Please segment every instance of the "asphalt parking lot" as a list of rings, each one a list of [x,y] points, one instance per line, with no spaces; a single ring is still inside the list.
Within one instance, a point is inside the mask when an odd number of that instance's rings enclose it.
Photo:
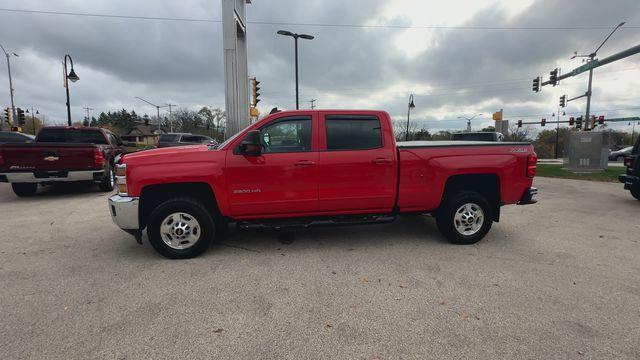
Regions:
[[[18,199],[6,184],[0,184],[1,235],[0,264],[0,359],[163,359],[444,359],[640,359],[640,204],[617,184],[537,178],[540,203],[530,206],[503,207],[502,219],[483,241],[473,246],[452,246],[438,234],[433,219],[409,215],[392,224],[297,231],[294,243],[284,245],[270,232],[234,232],[199,258],[183,261],[170,261],[157,255],[148,243],[141,246],[111,222],[105,201],[108,195],[91,187],[48,189],[34,198]]]

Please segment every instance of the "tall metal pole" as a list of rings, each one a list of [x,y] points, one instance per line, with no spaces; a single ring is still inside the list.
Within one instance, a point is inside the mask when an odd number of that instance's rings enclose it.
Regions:
[[[405,137],[405,141],[408,141],[409,134],[410,120],[410,112],[413,107],[415,107],[413,100],[413,94],[411,94],[409,98],[408,105],[407,120]]]
[[[557,119],[556,138],[555,146],[554,151],[554,158],[557,159],[558,157],[559,136],[559,130],[560,112],[560,108],[558,108]]]
[[[71,118],[70,105],[69,86],[68,82],[70,79],[73,83],[79,80],[79,79],[74,70],[73,61],[70,55],[66,54],[64,58],[63,67],[64,65],[64,83],[66,91],[66,97],[67,101],[66,101],[68,121],[68,126],[72,126]],[[71,66],[71,70],[72,71],[68,72],[67,67],[67,60],[68,58]]]
[[[589,127],[590,105],[591,105],[592,85],[593,72],[593,68],[590,68],[589,73],[588,87],[587,94],[586,113],[586,117],[583,126],[586,131]],[[595,54],[595,53],[590,55],[590,62],[593,62]]]
[[[31,107],[32,124],[33,134],[34,135],[36,134],[35,123],[35,116],[34,109],[35,108]]]
[[[407,119],[406,129],[405,134],[405,141],[408,141],[409,132],[410,118],[410,106],[408,106]]]
[[[0,43],[0,47],[4,53],[6,57],[7,61],[8,74],[10,89],[10,95],[13,119],[16,119],[16,111],[14,101],[14,90],[12,84],[12,80],[10,62],[10,55]]]
[[[299,98],[298,67],[298,36],[294,36],[295,48],[295,73],[296,93],[296,110],[300,109],[299,108]]]

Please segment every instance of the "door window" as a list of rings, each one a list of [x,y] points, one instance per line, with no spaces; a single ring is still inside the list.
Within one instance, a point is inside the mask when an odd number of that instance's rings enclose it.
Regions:
[[[285,118],[271,123],[260,129],[260,137],[262,144],[262,153],[278,153],[311,151],[312,143],[312,124],[311,117],[306,117]]]
[[[326,117],[325,121],[326,127],[326,141],[328,150],[358,150],[373,149],[382,147],[382,136],[380,122],[378,118],[374,117],[359,117],[332,115]]]

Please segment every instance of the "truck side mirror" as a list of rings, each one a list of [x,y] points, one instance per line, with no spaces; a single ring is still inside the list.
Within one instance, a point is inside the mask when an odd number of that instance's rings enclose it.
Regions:
[[[260,130],[250,130],[245,136],[245,137],[241,143],[239,149],[241,154],[249,156],[259,156],[261,153]]]

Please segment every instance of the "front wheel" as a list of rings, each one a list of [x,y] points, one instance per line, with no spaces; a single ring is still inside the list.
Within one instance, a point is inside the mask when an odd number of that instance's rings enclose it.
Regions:
[[[114,189],[116,180],[115,173],[112,166],[109,166],[99,184],[99,189],[102,191],[111,191]]]
[[[11,184],[13,192],[19,197],[27,197],[35,195],[37,191],[37,183],[13,183]]]
[[[493,219],[491,207],[486,197],[478,193],[471,191],[463,191],[444,200],[436,216],[437,225],[440,231],[447,239],[453,243],[466,245],[475,243],[481,240],[488,232],[492,225]]]
[[[150,216],[147,228],[149,240],[154,249],[167,258],[178,259],[193,258],[206,251],[212,241],[215,234],[215,223],[210,213],[200,202],[187,198],[177,198],[166,201],[154,209]]]
[[[636,186],[636,188],[630,191],[632,195],[635,199],[640,200],[640,186]]]

